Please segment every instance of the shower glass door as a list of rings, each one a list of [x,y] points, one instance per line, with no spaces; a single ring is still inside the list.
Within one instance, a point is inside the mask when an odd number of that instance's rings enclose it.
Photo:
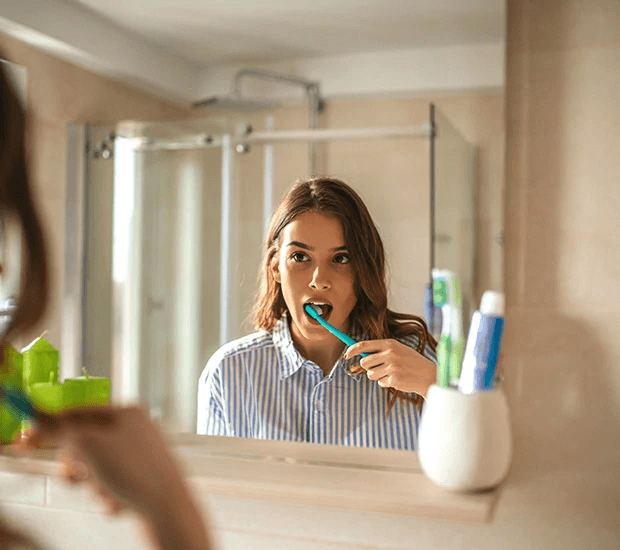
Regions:
[[[111,377],[114,402],[139,402],[170,429],[190,431],[195,424],[196,382],[206,359],[219,345],[219,319],[222,180],[224,153],[221,139],[211,144],[212,132],[222,136],[224,124],[212,121],[201,126],[208,131],[201,134],[181,124],[120,125],[115,128],[90,128],[91,151],[88,161],[87,209],[84,295],[83,364],[90,373]],[[100,150],[106,135],[112,138],[104,156]]]

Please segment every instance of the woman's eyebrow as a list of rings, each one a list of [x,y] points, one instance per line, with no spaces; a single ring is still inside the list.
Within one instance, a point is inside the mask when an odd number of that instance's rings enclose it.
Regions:
[[[306,244],[299,241],[292,241],[287,244],[287,248],[292,246],[302,248],[311,251],[315,249],[311,246]],[[336,247],[331,249],[332,252],[347,250],[347,246],[345,245],[341,245],[343,246]]]
[[[315,249],[309,245],[306,244],[299,241],[291,241],[287,244],[287,248],[292,246],[302,248],[307,250],[312,251]]]

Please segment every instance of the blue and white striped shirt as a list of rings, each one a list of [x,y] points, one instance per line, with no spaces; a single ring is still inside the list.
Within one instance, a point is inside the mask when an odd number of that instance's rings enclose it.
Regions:
[[[362,374],[355,375],[349,372],[354,360],[339,359],[327,377],[315,363],[302,357],[293,344],[286,316],[277,322],[272,332],[260,331],[226,344],[210,358],[200,378],[198,393],[198,433],[202,434],[278,440],[305,441],[316,443],[413,450],[417,448],[419,413],[415,405],[399,398],[387,418],[388,392]],[[418,343],[417,337],[413,335],[398,340],[415,349]],[[424,356],[436,363],[436,357],[427,346]]]

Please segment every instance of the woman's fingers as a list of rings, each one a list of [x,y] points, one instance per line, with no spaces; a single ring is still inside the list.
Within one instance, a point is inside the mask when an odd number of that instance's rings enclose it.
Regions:
[[[36,432],[32,430],[27,430],[20,433],[13,443],[13,448],[18,451],[27,453],[39,449],[41,441],[40,435]]]
[[[121,513],[125,507],[99,483],[95,479],[90,468],[84,461],[80,460],[77,454],[63,448],[59,453],[58,457],[61,462],[60,470],[60,474],[65,480],[71,484],[75,484],[89,482],[95,493],[103,505],[107,513],[111,515],[117,515]]]
[[[103,486],[97,483],[92,486],[95,492],[103,504],[105,508],[107,513],[114,516],[118,515],[125,510],[125,506],[117,499],[110,493],[103,488]]]
[[[361,341],[354,344],[347,349],[344,355],[344,359],[349,359],[363,353],[375,354],[385,349],[390,345],[391,340],[364,340],[366,341]]]
[[[80,426],[105,427],[113,424],[115,419],[112,409],[108,407],[95,407],[97,408],[79,409],[70,410],[64,413],[65,420],[75,425]]]
[[[74,452],[64,449],[59,452],[58,457],[61,463],[60,468],[60,475],[68,482],[73,484],[84,482],[91,478],[90,470],[85,462],[81,461]]]
[[[390,368],[384,365],[380,365],[373,368],[368,369],[366,372],[367,377],[371,380],[377,381],[387,376]]]

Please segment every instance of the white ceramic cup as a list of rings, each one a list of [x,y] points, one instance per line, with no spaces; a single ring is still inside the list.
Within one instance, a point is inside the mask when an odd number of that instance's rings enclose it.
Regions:
[[[427,392],[419,429],[418,452],[421,466],[426,476],[435,484],[441,487],[457,491],[471,491],[487,489],[497,486],[505,477],[508,472],[512,456],[512,444],[509,409],[504,393],[497,389],[470,394],[464,394],[455,389],[432,385]]]

